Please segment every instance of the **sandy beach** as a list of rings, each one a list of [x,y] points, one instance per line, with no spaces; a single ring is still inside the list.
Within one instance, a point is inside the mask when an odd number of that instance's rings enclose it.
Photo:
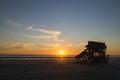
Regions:
[[[120,80],[120,75],[119,77],[120,71],[120,58],[119,58],[116,60],[113,59],[109,64],[96,64],[92,65],[84,64],[76,64],[74,59],[72,58],[42,58],[34,59],[31,58],[27,59],[0,59],[0,80]]]

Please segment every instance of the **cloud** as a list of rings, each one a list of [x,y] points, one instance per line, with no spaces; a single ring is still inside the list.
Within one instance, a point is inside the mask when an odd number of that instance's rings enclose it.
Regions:
[[[83,42],[81,42],[80,45],[83,46],[87,45],[87,43]]]
[[[30,35],[25,35],[28,37],[38,39],[51,39],[52,37],[48,35],[49,36],[42,36]]]
[[[32,43],[24,42],[14,42],[10,43],[6,44],[8,45],[0,46],[0,50],[11,50],[24,49],[28,49],[26,50],[33,49],[35,47],[36,49],[36,45]]]
[[[46,46],[50,47],[54,47],[55,48],[60,46],[60,44],[58,43],[56,44],[49,44]]]
[[[40,35],[42,36],[30,35],[26,35],[31,38],[42,39],[50,39],[54,41],[65,41],[63,40],[59,40],[58,38],[61,34],[63,32],[59,31],[52,30],[44,29],[39,29],[33,28],[33,25],[26,28],[27,32],[28,30],[31,31],[38,31],[44,34]]]
[[[81,43],[77,43],[76,46],[77,47],[83,47],[88,44],[85,42],[79,42]]]
[[[60,46],[62,44],[58,43],[50,43],[42,45],[43,46],[39,49],[45,50],[52,49],[54,49]]]
[[[10,46],[11,48],[24,49],[30,49],[34,47],[36,45],[32,43],[19,42],[13,42],[15,43],[11,43]]]
[[[12,50],[12,48],[8,47],[0,46],[0,50]]]
[[[71,44],[67,44],[66,46],[69,47],[73,46],[73,44],[69,43]]]
[[[8,25],[15,28],[16,27],[21,27],[22,25],[22,27],[26,25],[24,25],[19,23],[10,19],[7,18],[5,19]]]
[[[32,30],[33,26],[32,24],[31,26],[27,27],[26,30]]]
[[[50,30],[44,29],[40,29],[32,28],[35,26],[33,25],[30,26],[25,29],[27,30],[38,31],[51,35],[60,35],[62,33],[60,31]]]

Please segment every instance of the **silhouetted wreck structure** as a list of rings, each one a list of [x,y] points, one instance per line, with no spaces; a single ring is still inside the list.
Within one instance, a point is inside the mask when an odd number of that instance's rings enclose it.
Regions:
[[[88,41],[88,45],[84,46],[86,47],[86,49],[76,56],[75,57],[77,61],[77,62],[84,63],[107,63],[108,61],[108,59],[109,55],[106,55],[106,51],[107,45],[106,47],[105,43],[92,41]]]

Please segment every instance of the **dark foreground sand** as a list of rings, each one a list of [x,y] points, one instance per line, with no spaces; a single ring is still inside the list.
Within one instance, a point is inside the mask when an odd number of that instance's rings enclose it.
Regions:
[[[120,62],[119,60],[115,61],[115,60],[110,62],[109,64],[96,64],[92,65],[84,64],[76,64],[74,63],[74,59],[66,58],[42,58],[40,59],[3,59],[5,60],[0,59],[0,80],[120,80]]]

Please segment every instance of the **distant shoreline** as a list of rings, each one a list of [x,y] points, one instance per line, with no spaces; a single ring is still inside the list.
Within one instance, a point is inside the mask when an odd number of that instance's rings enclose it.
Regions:
[[[3,58],[74,58],[74,55],[62,56],[64,57],[53,55],[10,55],[12,54],[8,55],[4,54],[0,54],[0,59]]]
[[[0,59],[5,58],[75,58],[73,57],[31,57],[27,56],[21,57],[22,56],[18,57],[1,57],[0,55]]]
[[[74,58],[74,56],[68,56],[62,57],[58,57],[50,55],[0,55],[0,59],[12,59],[19,58],[17,59],[28,58],[34,58],[32,59],[37,58]],[[120,58],[120,55],[110,55],[110,58]]]

